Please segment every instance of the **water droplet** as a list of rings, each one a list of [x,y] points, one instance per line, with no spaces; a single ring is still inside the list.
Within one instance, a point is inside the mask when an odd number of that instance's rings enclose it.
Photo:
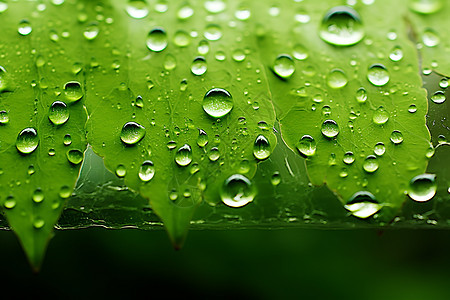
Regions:
[[[164,61],[164,68],[168,71],[172,70],[176,68],[176,61],[175,56],[174,56],[171,54],[167,54]]]
[[[80,150],[74,149],[73,150],[69,150],[66,154],[67,158],[69,162],[75,165],[80,164],[83,160],[83,154]]]
[[[179,47],[186,47],[190,44],[191,38],[191,37],[187,32],[182,30],[178,30],[175,34],[173,40],[175,45]]]
[[[431,96],[431,100],[435,103],[437,104],[441,104],[441,103],[445,102],[446,98],[445,93],[441,91],[437,91]]]
[[[234,174],[225,180],[220,191],[220,195],[222,200],[225,205],[232,207],[241,207],[247,204],[252,201],[256,195],[256,189],[248,178],[240,174]]]
[[[156,28],[152,30],[151,30],[148,35],[147,37],[146,44],[149,50],[156,52],[158,52],[162,51],[166,48],[168,44],[167,35],[165,31],[161,28]]]
[[[266,159],[270,156],[271,152],[271,148],[270,144],[268,140],[265,136],[259,134],[255,140],[253,150],[253,154],[257,159],[262,160]]]
[[[54,148],[50,148],[48,151],[48,155],[50,156],[54,156],[56,154],[56,150]]]
[[[316,151],[316,143],[313,137],[312,137],[308,135],[304,135],[300,140],[297,145],[296,147],[300,154],[305,157],[309,157],[314,155]]]
[[[413,178],[410,182],[408,192],[409,197],[414,200],[418,202],[425,202],[431,200],[435,196],[437,188],[436,179],[436,174],[422,174]]]
[[[386,123],[389,119],[389,113],[381,106],[374,112],[373,117],[373,122],[378,125],[381,125]]]
[[[145,128],[141,125],[135,122],[127,122],[123,127],[121,131],[120,138],[125,144],[129,145],[133,145],[137,143],[144,138],[146,132]]]
[[[384,144],[385,143],[379,142],[375,145],[374,149],[374,153],[379,156],[385,155],[384,154],[386,150],[386,148]]]
[[[43,201],[44,199],[44,194],[41,189],[37,189],[33,192],[32,199],[35,203],[39,203]]]
[[[208,54],[209,50],[209,45],[208,41],[204,40],[202,40],[201,42],[200,40],[197,50],[199,54],[204,55]]]
[[[8,86],[6,78],[6,71],[1,65],[0,67],[0,93],[6,90],[7,90]]]
[[[191,147],[187,144],[185,144],[177,150],[177,152],[175,156],[175,160],[178,165],[183,167],[189,165],[192,161],[192,152]]]
[[[194,13],[194,10],[190,5],[186,4],[182,6],[181,6],[177,12],[177,17],[181,20],[186,20],[191,17]]]
[[[364,219],[370,217],[376,213],[380,210],[382,206],[377,202],[375,196],[369,192],[365,191],[362,191],[355,193],[344,207],[349,211],[356,217]]]
[[[299,44],[297,44],[296,46],[295,44],[292,54],[293,55],[295,59],[299,60],[303,60],[307,59],[309,55],[308,54],[308,50],[307,52],[306,48]]]
[[[376,156],[374,155],[368,155],[363,164],[363,168],[366,172],[371,173],[375,172],[378,168],[379,167]]]
[[[28,175],[31,175],[35,173],[35,169],[33,165],[30,165],[27,170]]]
[[[89,24],[88,24],[83,33],[84,37],[88,40],[93,40],[98,36],[99,32],[99,27],[97,22],[93,22]]]
[[[66,134],[63,139],[63,142],[65,146],[69,146],[72,142],[72,139],[70,134]]]
[[[293,60],[290,56],[285,54],[281,54],[276,58],[273,66],[273,70],[275,74],[281,78],[286,79],[292,76],[292,75],[295,71],[295,65]]]
[[[215,118],[219,118],[224,116],[228,114],[232,109],[234,104],[233,99],[231,95],[227,90],[220,88],[213,88],[206,93],[203,100],[203,108],[206,113],[210,116]]]
[[[83,97],[83,91],[80,83],[76,81],[68,81],[64,86],[64,90],[65,98],[70,102],[75,102],[79,100]]]
[[[68,198],[70,197],[72,193],[72,189],[68,186],[63,186],[60,188],[59,195],[60,197],[64,199]]]
[[[0,13],[1,13],[5,12],[8,8],[8,4],[3,1],[0,1]]]
[[[364,103],[367,99],[368,98],[366,90],[362,87],[358,89],[356,93],[356,100],[360,103]]]
[[[423,44],[428,47],[433,47],[437,46],[440,42],[440,38],[439,37],[435,31],[431,29],[426,29],[423,34],[422,37]]]
[[[258,121],[258,128],[262,129],[260,130],[268,131],[270,128],[268,124],[264,121],[260,121],[259,123]]]
[[[32,28],[30,22],[26,20],[22,20],[19,24],[18,30],[19,34],[24,36],[28,35],[32,32]]]
[[[169,141],[167,144],[168,149],[171,150],[177,147],[175,146],[177,145],[175,141]]]
[[[362,40],[364,36],[364,32],[361,20],[359,14],[352,8],[345,6],[339,6],[329,10],[323,18],[319,34],[322,40],[333,45],[342,46],[348,46],[353,45]]]
[[[0,111],[0,125],[3,125],[9,123],[9,116],[7,112],[3,110],[4,111]]]
[[[149,12],[146,1],[144,0],[129,0],[127,5],[126,7],[126,11],[130,17],[137,19],[141,19],[146,17],[147,16]]]
[[[224,61],[226,58],[225,53],[222,51],[218,51],[215,53],[215,57],[217,61]]]
[[[379,64],[375,64],[370,67],[368,71],[367,76],[369,82],[376,86],[382,86],[386,85],[389,81],[390,79],[389,74],[387,70],[383,65]]]
[[[237,49],[233,51],[232,56],[233,60],[237,62],[241,62],[245,60],[246,56],[243,50],[239,49]]]
[[[436,12],[440,10],[443,4],[443,0],[411,0],[409,4],[410,8],[414,11],[421,14],[431,14]]]
[[[147,182],[151,180],[154,176],[155,172],[155,168],[152,161],[148,160],[146,161],[144,161],[140,167],[138,175],[141,180],[145,182]]]
[[[191,65],[191,72],[195,75],[199,76],[204,74],[207,70],[207,65],[206,61],[204,57],[203,57],[200,56],[195,58]]]
[[[413,104],[409,106],[408,111],[408,112],[412,113],[415,113],[417,110],[416,105]]]
[[[11,209],[15,207],[16,206],[16,202],[14,198],[12,196],[8,196],[5,201],[4,203],[4,207],[7,209]]]
[[[204,33],[204,37],[208,40],[213,41],[219,40],[222,36],[222,31],[219,25],[212,24],[207,26]]]
[[[248,20],[250,18],[251,14],[250,10],[246,8],[241,8],[237,10],[236,9],[235,16],[238,20],[243,20],[241,21]]]
[[[219,13],[225,10],[226,9],[226,5],[224,1],[220,0],[207,0],[206,2],[205,0],[204,6],[207,11],[211,13]]]
[[[67,109],[67,105],[63,102],[59,101],[55,101],[50,107],[48,117],[51,122],[56,125],[61,125],[65,123],[66,123],[69,118],[69,110]]]
[[[324,136],[330,138],[336,137],[339,133],[339,128],[337,123],[333,120],[327,120],[325,121],[324,121],[321,127],[321,131]]]
[[[45,223],[45,221],[44,220],[40,218],[36,218],[33,222],[33,227],[36,229],[40,229],[44,227]]]
[[[344,153],[343,161],[345,164],[350,165],[355,161],[355,158],[353,152],[349,152],[351,151]]]
[[[439,85],[442,89],[446,89],[449,85],[448,80],[448,78],[442,78],[439,83]]]
[[[403,142],[403,136],[401,132],[397,130],[395,130],[391,133],[390,138],[391,142],[395,144],[399,144]]]
[[[335,89],[344,87],[348,82],[348,80],[344,72],[343,71],[338,69],[333,69],[329,74],[327,78],[327,83],[331,88],[335,88]]]
[[[199,130],[199,135],[197,141],[197,145],[200,147],[205,147],[208,143],[208,136],[206,132],[204,130],[200,129]]]
[[[38,147],[39,141],[36,129],[32,128],[24,128],[19,134],[16,141],[16,147],[18,151],[24,154],[28,154],[31,153]]]
[[[279,172],[274,172],[274,173],[271,178],[271,182],[273,186],[276,186],[280,184],[281,182],[281,176]]]
[[[220,152],[218,148],[216,147],[212,147],[209,152],[208,155],[209,159],[212,161],[217,161],[220,157]]]
[[[125,166],[121,164],[119,164],[116,168],[115,172],[117,176],[121,178],[126,176],[127,171]]]
[[[401,48],[402,47],[397,46],[393,48],[389,56],[389,57],[391,60],[396,62],[401,60],[403,57],[403,52]]]

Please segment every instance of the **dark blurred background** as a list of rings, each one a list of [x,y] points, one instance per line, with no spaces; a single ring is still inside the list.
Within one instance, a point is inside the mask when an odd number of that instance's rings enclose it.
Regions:
[[[450,232],[433,230],[388,230],[383,232],[374,230],[320,230],[306,229],[203,231],[191,231],[184,248],[180,251],[173,250],[164,230],[142,231],[133,229],[113,230],[92,228],[81,230],[57,231],[50,245],[40,274],[32,274],[14,233],[4,231],[0,232],[0,256],[2,257],[0,281],[4,293],[9,290],[19,298],[53,298],[74,299],[107,298],[112,299],[153,298],[157,296],[166,298],[225,299],[281,299],[285,298],[306,299],[450,299]]]

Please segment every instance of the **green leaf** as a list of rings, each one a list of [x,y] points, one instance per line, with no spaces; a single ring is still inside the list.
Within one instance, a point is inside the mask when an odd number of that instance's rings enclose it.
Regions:
[[[69,81],[85,82],[83,72],[73,73],[73,67],[80,61],[77,50],[70,46],[77,41],[77,30],[71,30],[71,38],[63,38],[63,31],[76,26],[76,20],[65,20],[64,27],[60,24],[48,23],[48,20],[57,20],[58,14],[70,14],[70,7],[55,8],[49,5],[45,13],[37,12],[35,3],[26,1],[9,3],[8,11],[2,13],[3,33],[1,38],[2,56],[1,64],[6,73],[6,78],[7,88],[0,93],[0,111],[4,111],[8,114],[9,122],[0,124],[0,200],[9,224],[19,238],[33,268],[38,270],[41,265],[48,242],[52,235],[53,228],[63,208],[65,199],[70,196],[78,176],[86,144],[84,129],[87,115],[83,106],[83,99],[73,102],[74,98],[66,98],[64,86]],[[37,133],[37,148],[31,152],[32,147],[19,152],[20,144],[16,144],[19,133],[26,128],[33,128]],[[69,118],[64,124],[56,125],[49,120],[51,105],[56,101],[66,102]],[[55,116],[56,123],[62,122],[67,116],[62,108]],[[71,145],[64,144],[65,135],[70,135]],[[33,139],[25,141],[32,142],[27,146],[33,146]],[[22,35],[18,32],[22,25]],[[51,39],[58,39],[58,43]]]
[[[111,1],[112,7],[105,6],[105,10],[115,21],[111,24],[100,24],[98,37],[91,41],[87,51],[99,65],[90,70],[88,80],[91,84],[87,93],[87,105],[90,116],[88,124],[88,139],[94,151],[104,158],[107,168],[117,173],[117,168],[122,166],[126,169],[125,181],[128,186],[150,200],[152,209],[160,216],[175,246],[179,247],[183,243],[192,216],[199,203],[204,200],[213,206],[221,204],[219,192],[226,179],[235,174],[242,174],[251,181],[258,161],[253,154],[253,145],[260,134],[270,142],[270,153],[277,142],[271,130],[275,118],[266,80],[259,59],[256,38],[248,30],[245,22],[237,22],[233,28],[228,27],[235,9],[232,3],[219,20],[210,24],[204,22],[207,12],[200,1],[190,2],[196,15],[183,19],[179,17],[188,10],[182,3],[164,14],[153,14],[153,18],[136,20],[126,14],[124,4],[120,1]],[[223,88],[231,94],[234,106],[230,112],[221,118],[210,117],[202,107],[204,95],[212,88]],[[120,139],[122,128],[128,122],[135,122],[145,128],[145,135],[137,144],[127,145]],[[159,52],[151,51],[146,45],[147,35],[156,28],[160,35],[167,34],[168,47]],[[198,49],[202,45],[210,50],[200,50],[208,66],[204,75],[195,75],[191,70],[191,65],[196,57],[201,56]],[[139,170],[144,161],[151,161],[155,169],[154,177],[146,183],[139,178]],[[192,161],[186,166],[180,166],[175,161],[178,150],[186,145],[191,149]],[[206,132],[208,142],[205,146],[198,142],[200,130]],[[218,33],[222,36],[217,40],[207,40],[208,32],[210,36]],[[176,41],[180,37],[188,38],[188,45]]]
[[[318,33],[325,14],[328,10],[339,5],[341,1],[325,1],[327,2],[302,3],[295,7],[290,4],[280,4],[280,15],[276,18],[269,18],[262,25],[264,29],[259,41],[265,63],[269,69],[274,69],[278,55],[285,54],[299,57],[295,61],[295,71],[291,77],[283,80],[276,76],[276,70],[268,77],[280,125],[283,139],[291,149],[299,154],[303,136],[305,146],[308,135],[314,139],[316,146],[315,153],[304,150],[309,178],[315,186],[324,183],[335,192],[343,204],[349,205],[356,193],[369,192],[375,196],[377,203],[371,214],[381,209],[376,216],[382,222],[390,222],[403,204],[410,179],[416,175],[424,173],[428,160],[425,154],[430,147],[430,136],[425,123],[427,104],[425,90],[421,88],[416,51],[413,44],[408,40],[406,23],[398,21],[398,12],[405,11],[405,2],[377,1],[370,5],[359,4],[354,6],[361,19],[365,37],[354,45],[346,46],[333,45],[320,38]],[[383,84],[383,74],[369,81],[370,68],[375,65],[383,65],[389,75],[389,82]],[[340,132],[334,137],[326,137],[322,128],[328,124],[327,120],[336,121]],[[391,141],[391,134],[396,131],[400,132],[403,138],[402,142],[397,144]],[[379,143],[384,143],[385,153],[377,152],[375,146]],[[367,100],[356,99],[362,88],[365,92]],[[304,23],[299,15],[307,14],[311,19]],[[397,48],[402,52],[401,59],[392,54]],[[388,5],[397,13],[391,15],[385,11]],[[307,59],[302,55],[300,49],[306,49]],[[286,22],[280,23],[280,18]]]

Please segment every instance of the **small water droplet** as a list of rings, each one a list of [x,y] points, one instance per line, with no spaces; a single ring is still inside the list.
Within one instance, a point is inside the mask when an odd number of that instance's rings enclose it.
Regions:
[[[204,57],[203,57],[200,56],[195,58],[191,65],[191,72],[195,75],[199,76],[204,74],[207,70],[207,65],[206,61]]]
[[[9,123],[9,116],[7,112],[3,110],[1,111],[0,112],[0,125],[3,125]]]
[[[171,54],[167,54],[164,61],[164,68],[168,71],[170,71],[176,68],[176,61],[175,56],[174,56]]]
[[[19,134],[16,141],[16,147],[18,151],[24,154],[28,154],[31,153],[38,147],[39,141],[36,129],[32,128],[24,128]]]
[[[253,200],[256,195],[256,189],[248,178],[240,174],[234,174],[225,180],[220,191],[220,195],[223,203],[231,207],[241,207],[246,205]]]
[[[182,167],[189,165],[192,161],[192,152],[191,147],[187,144],[185,144],[177,150],[177,152],[175,156],[175,162],[180,166],[184,166]]]
[[[420,202],[425,202],[431,200],[435,196],[437,188],[436,179],[436,174],[422,174],[413,178],[410,182],[408,192],[409,197],[413,200]]]
[[[316,143],[313,137],[312,137],[308,135],[304,135],[300,140],[296,146],[297,150],[299,151],[301,155],[305,157],[309,157],[314,155],[316,151]]]
[[[378,169],[379,165],[377,161],[377,159],[375,155],[368,155],[363,164],[363,168],[366,172],[371,173],[375,172]]]
[[[286,79],[292,76],[292,75],[295,71],[295,65],[293,60],[290,56],[285,54],[281,54],[276,58],[274,62],[273,69],[274,73],[281,78]]]
[[[442,89],[446,89],[449,85],[448,80],[448,78],[442,78],[439,83],[439,85]]]
[[[65,199],[70,197],[72,193],[72,189],[68,186],[65,185],[60,188],[59,195],[61,198]]]
[[[214,14],[219,13],[225,10],[226,9],[226,5],[224,1],[220,0],[206,0],[204,4],[205,9],[209,12]]]
[[[84,96],[83,91],[80,83],[76,81],[68,81],[64,86],[64,94],[66,99],[71,103],[71,102],[75,102],[79,100]]]
[[[383,86],[385,85],[389,82],[390,78],[389,74],[387,70],[383,65],[379,64],[373,64],[369,69],[367,74],[367,78],[369,82],[376,86]]]
[[[35,203],[39,203],[43,201],[44,199],[44,194],[41,189],[37,189],[33,192],[32,199]]]
[[[428,47],[433,47],[437,46],[440,42],[440,38],[439,37],[435,31],[431,29],[426,29],[423,34],[422,37],[423,44]]]
[[[304,60],[308,58],[308,52],[305,47],[299,44],[298,44],[294,46],[293,51],[293,55],[295,59],[300,60]]]
[[[145,128],[141,125],[135,122],[127,122],[122,128],[120,136],[120,138],[125,144],[129,145],[133,145],[137,143],[144,138],[146,132]]]
[[[191,37],[186,31],[182,30],[178,30],[175,34],[173,40],[175,45],[179,47],[186,47],[190,44],[191,38]]]
[[[355,161],[355,158],[353,152],[349,151],[344,154],[343,161],[345,164],[350,165]]]
[[[209,52],[209,45],[208,41],[204,40],[203,40],[199,42],[197,50],[199,54],[204,55],[208,54]]]
[[[253,154],[256,158],[260,160],[264,160],[268,158],[270,156],[271,152],[271,147],[269,142],[267,138],[263,135],[258,135],[256,139],[255,140],[253,148]]]
[[[177,13],[177,17],[181,20],[186,20],[190,18],[194,13],[194,9],[188,4],[185,4],[178,9]]]
[[[175,141],[169,141],[167,144],[167,148],[170,150],[175,149],[177,144],[176,143]]]
[[[364,103],[367,99],[368,98],[366,90],[362,87],[358,89],[356,93],[356,100],[360,103]]]
[[[199,135],[197,139],[197,145],[200,147],[205,147],[208,143],[208,136],[206,132],[204,130],[200,129],[199,130]]]
[[[119,164],[116,168],[115,172],[117,176],[121,178],[126,176],[127,171],[125,166],[121,164]]]
[[[208,156],[211,161],[217,161],[220,157],[220,152],[218,148],[216,147],[212,147],[209,151]]]
[[[54,156],[56,154],[56,150],[54,148],[50,148],[48,151],[48,155],[50,156]]]
[[[45,223],[45,221],[41,218],[36,218],[33,222],[33,227],[36,229],[40,229],[44,227]]]
[[[66,153],[67,158],[69,162],[75,165],[80,164],[83,160],[83,154],[80,150],[74,149],[70,150]]]
[[[33,165],[30,165],[27,170],[28,175],[33,175],[35,173],[35,169]]]
[[[321,127],[321,131],[324,136],[328,138],[332,138],[337,136],[339,133],[339,127],[337,123],[333,120],[328,120],[324,121]]]
[[[279,172],[274,172],[274,173],[271,178],[271,182],[273,186],[276,186],[280,184],[281,182],[281,176]]]
[[[93,40],[98,36],[99,32],[99,27],[97,22],[93,22],[89,24],[88,24],[83,33],[84,37],[88,40]]]
[[[147,182],[151,180],[154,177],[155,173],[155,168],[152,161],[148,160],[146,161],[145,161],[141,164],[138,175],[141,180],[145,182]]]
[[[26,20],[21,20],[23,21],[20,21],[18,29],[18,33],[23,36],[29,35],[32,31],[32,28],[30,22]]]
[[[12,196],[8,196],[5,201],[4,203],[4,207],[7,209],[11,209],[15,207],[16,206],[16,202],[14,198]]]
[[[445,102],[446,98],[446,97],[443,91],[436,91],[431,97],[431,99],[434,103],[439,104]]]
[[[386,123],[389,119],[389,113],[381,106],[374,112],[373,117],[373,122],[378,125],[381,125]]]
[[[63,142],[65,146],[69,146],[72,142],[72,139],[70,134],[66,134],[63,139]]]
[[[151,30],[148,35],[147,37],[146,44],[149,50],[156,52],[158,52],[162,51],[166,48],[168,44],[167,35],[164,29],[160,28],[156,28],[152,30]]]
[[[415,113],[417,110],[416,105],[413,104],[409,106],[408,111],[408,112],[412,113]]]
[[[5,12],[8,8],[8,4],[6,2],[2,1],[0,1],[0,13],[1,13]]]
[[[348,80],[344,72],[343,71],[338,69],[333,69],[329,74],[327,78],[327,82],[328,86],[335,89],[344,87],[348,82]]]
[[[227,90],[220,88],[213,88],[206,93],[203,100],[203,108],[206,113],[210,116],[215,118],[219,118],[223,117],[229,113],[232,109],[234,104],[233,99],[231,95]]]
[[[69,110],[67,109],[67,105],[63,102],[59,101],[55,101],[50,107],[48,117],[51,122],[55,125],[61,125],[65,123],[66,123],[69,118]]]
[[[374,149],[374,153],[379,156],[385,155],[384,154],[386,150],[386,148],[384,144],[385,143],[379,142],[375,145]]]
[[[379,211],[382,207],[376,200],[375,196],[369,192],[365,191],[359,191],[352,196],[344,207],[349,211],[356,217],[364,219],[369,217],[373,215]]]
[[[235,13],[235,17],[239,20],[244,21],[249,19],[251,15],[251,13],[249,9],[247,8],[239,8]]]
[[[395,130],[391,133],[390,138],[391,142],[395,144],[399,144],[403,142],[403,136],[401,132],[397,130]]]
[[[326,13],[322,21],[319,34],[322,40],[333,45],[342,46],[350,46],[356,44],[362,40],[365,35],[360,17],[358,13],[353,8],[345,6],[339,6],[331,9]]]
[[[397,46],[393,48],[389,56],[389,57],[391,60],[396,62],[401,60],[403,57],[403,52],[401,48],[402,47]]]
[[[213,41],[219,40],[222,36],[222,31],[219,25],[213,24],[211,24],[207,26],[204,33],[204,37],[208,40]]]
[[[146,1],[144,0],[129,0],[126,7],[126,11],[130,17],[137,19],[141,19],[146,17],[147,16],[149,12]]]
[[[438,11],[442,8],[443,2],[442,0],[411,0],[409,3],[410,9],[417,13],[424,14],[430,14],[434,13]]]

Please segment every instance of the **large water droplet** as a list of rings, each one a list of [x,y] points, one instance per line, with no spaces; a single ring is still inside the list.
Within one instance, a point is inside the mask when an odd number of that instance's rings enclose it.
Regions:
[[[297,149],[302,156],[307,157],[312,156],[315,154],[316,150],[316,143],[313,137],[312,137],[308,135],[304,135],[300,140],[296,146]]]
[[[344,207],[349,211],[355,216],[359,218],[368,218],[376,213],[380,210],[382,206],[377,202],[375,196],[369,192],[365,191],[362,191],[355,193]]]
[[[443,0],[411,0],[409,4],[410,8],[415,12],[422,14],[431,14],[436,12],[440,10],[443,4]]]
[[[129,145],[133,145],[139,142],[145,136],[146,132],[145,128],[141,125],[135,122],[127,122],[123,127],[121,131],[120,138],[125,144]]]
[[[389,81],[390,79],[389,74],[387,70],[383,65],[379,64],[375,64],[370,67],[368,71],[367,76],[369,82],[376,86],[382,86],[386,85]]]
[[[247,204],[252,201],[256,195],[256,189],[248,178],[240,174],[234,174],[225,180],[221,188],[220,195],[222,200],[225,205],[232,207],[241,207]]]
[[[86,27],[83,33],[84,37],[88,40],[93,40],[98,36],[99,32],[99,27],[97,22],[92,22]]]
[[[446,89],[449,85],[448,78],[442,78],[439,83],[439,85],[442,89]],[[0,90],[1,88],[1,83],[0,85]]]
[[[22,20],[19,24],[18,31],[19,34],[24,36],[28,35],[32,32],[32,28],[30,22],[26,20]]]
[[[403,52],[401,48],[402,47],[397,46],[393,48],[389,56],[389,57],[391,60],[396,62],[401,60],[403,57]]]
[[[32,128],[24,128],[19,134],[16,141],[16,147],[18,151],[24,154],[28,154],[31,153],[38,147],[39,141],[36,129]]]
[[[333,120],[328,120],[324,121],[321,127],[321,131],[324,136],[328,138],[332,138],[337,136],[339,133],[339,128],[337,123]]]
[[[222,36],[222,31],[219,25],[212,24],[207,26],[204,33],[204,37],[208,40],[213,41],[219,40]]]
[[[378,168],[379,167],[376,156],[374,155],[368,155],[363,164],[363,168],[366,172],[371,173],[375,172]]]
[[[152,161],[148,160],[146,161],[144,161],[140,167],[138,175],[141,180],[145,182],[147,182],[151,180],[154,176],[155,172],[155,168]]]
[[[184,166],[182,167],[189,165],[192,161],[192,152],[191,147],[187,144],[186,144],[181,147],[178,150],[175,156],[175,162],[180,166]]]
[[[206,93],[203,100],[203,108],[206,113],[212,117],[217,118],[223,117],[229,113],[232,109],[234,104],[233,99],[231,95],[227,90],[220,88],[213,88]]]
[[[436,192],[437,188],[436,179],[436,174],[422,174],[413,178],[410,182],[408,192],[409,197],[414,200],[420,202],[425,202],[431,200],[434,196]]]
[[[437,104],[441,104],[441,103],[445,102],[446,98],[445,93],[441,91],[437,91],[431,96],[431,100],[435,103]]]
[[[378,125],[381,125],[386,123],[389,119],[389,113],[381,106],[374,112],[373,117],[373,122]]]
[[[207,70],[207,65],[206,61],[204,57],[203,57],[200,56],[195,58],[191,65],[191,72],[195,75],[199,76],[204,74]]]
[[[9,196],[5,199],[4,206],[7,209],[11,209],[15,207],[16,206],[16,202],[14,198],[11,196]]]
[[[208,156],[209,160],[215,162],[213,161],[217,161],[220,157],[220,152],[218,148],[216,147],[212,147],[209,151]]]
[[[380,142],[376,144],[374,148],[374,153],[379,156],[385,155],[384,154],[386,150],[386,148],[384,144],[385,143]]]
[[[329,10],[325,15],[322,22],[319,35],[324,41],[333,45],[342,46],[348,46],[353,45],[362,40],[364,36],[364,32],[361,20],[359,14],[352,8],[345,6],[339,6]]]
[[[83,97],[83,91],[80,83],[76,81],[68,81],[64,86],[64,94],[66,99],[70,102],[75,102],[79,100]]]
[[[430,29],[426,29],[423,34],[422,37],[423,44],[428,47],[433,47],[437,46],[440,42],[440,39],[438,35],[434,30]]]
[[[144,0],[129,0],[126,7],[126,11],[130,17],[137,19],[141,19],[146,17],[147,16],[149,12],[146,1]]]
[[[152,30],[151,30],[148,35],[147,37],[146,44],[149,50],[156,52],[159,52],[163,50],[167,47],[168,43],[167,35],[165,31],[161,28],[156,28]]]
[[[50,107],[48,117],[51,122],[56,125],[61,125],[65,123],[69,118],[69,110],[67,109],[67,105],[63,102],[59,101],[55,101]]]
[[[390,138],[391,142],[395,144],[399,144],[403,142],[403,136],[401,132],[397,130],[395,130],[391,133]]]
[[[293,59],[289,55],[283,54],[277,57],[274,62],[273,69],[274,73],[281,78],[286,79],[292,76],[292,75],[295,71],[295,65]]]
[[[335,88],[335,89],[344,87],[348,82],[348,80],[344,72],[343,71],[338,69],[333,69],[329,74],[327,78],[327,83],[331,88]]]
[[[350,165],[355,161],[355,157],[353,153],[349,151],[344,154],[343,161],[345,164]]]
[[[267,159],[270,155],[271,153],[271,149],[270,144],[267,138],[263,135],[258,135],[254,143],[253,152],[253,154],[257,159],[262,160]]]
[[[83,160],[83,152],[80,152],[82,151],[75,149],[71,149],[73,150],[69,150],[66,154],[67,158],[69,162],[75,165],[80,164]]]

